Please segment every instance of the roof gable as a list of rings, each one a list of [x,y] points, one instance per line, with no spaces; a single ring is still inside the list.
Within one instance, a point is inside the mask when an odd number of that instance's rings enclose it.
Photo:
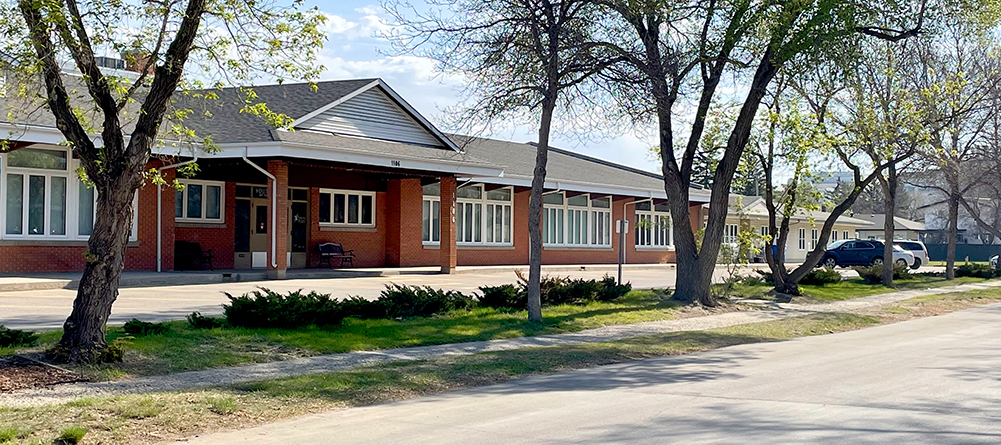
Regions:
[[[376,80],[295,120],[292,125],[293,129],[317,131],[334,134],[375,139],[449,149],[460,151],[451,141],[400,97],[381,80]]]

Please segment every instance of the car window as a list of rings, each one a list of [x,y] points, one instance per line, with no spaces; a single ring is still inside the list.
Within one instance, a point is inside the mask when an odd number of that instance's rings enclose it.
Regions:
[[[907,250],[912,250],[919,251],[923,250],[920,244],[919,243],[911,242],[897,242],[899,243],[894,243]]]
[[[858,242],[860,243],[856,243],[856,248],[860,250],[864,250],[875,249],[876,247],[874,243],[868,242]]]
[[[853,250],[855,247],[856,243],[854,242],[846,242],[842,247],[843,249],[848,250]]]

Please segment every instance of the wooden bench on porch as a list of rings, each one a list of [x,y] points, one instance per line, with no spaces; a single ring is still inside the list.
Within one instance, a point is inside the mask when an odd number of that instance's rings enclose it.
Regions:
[[[328,268],[332,268],[332,260],[338,260],[340,268],[346,265],[353,267],[353,259],[355,255],[352,250],[345,251],[340,243],[323,243],[318,245],[319,257],[318,267],[326,262]]]
[[[196,268],[200,270],[207,266],[209,270],[214,270],[212,264],[214,256],[212,250],[203,250],[198,242],[182,241],[176,241],[174,258],[175,264],[175,269],[180,270],[192,269]]]

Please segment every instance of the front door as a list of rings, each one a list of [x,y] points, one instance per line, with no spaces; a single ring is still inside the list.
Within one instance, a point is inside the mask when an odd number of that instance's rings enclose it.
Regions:
[[[234,249],[235,253],[234,264],[235,269],[260,269],[267,268],[267,255],[269,247],[268,231],[271,229],[268,212],[269,201],[268,190],[267,186],[249,185],[237,185],[235,203],[236,209],[235,216]]]
[[[307,250],[308,241],[309,223],[308,217],[309,215],[309,189],[289,188],[289,195],[290,204],[289,215],[289,227],[290,231],[288,243],[289,248],[288,261],[288,268],[306,268],[308,259]]]

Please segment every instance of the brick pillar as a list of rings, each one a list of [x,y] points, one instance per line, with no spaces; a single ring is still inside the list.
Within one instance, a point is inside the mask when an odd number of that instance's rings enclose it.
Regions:
[[[454,177],[441,177],[440,198],[441,203],[440,210],[440,259],[441,273],[447,274],[454,273],[457,263],[456,234],[456,194],[457,182]]]
[[[422,188],[420,179],[416,178],[408,179],[394,179],[389,181],[387,197],[387,225],[386,266],[407,267],[417,265],[422,249]]]
[[[176,171],[172,169],[163,171],[163,178],[167,184],[162,186],[156,185],[157,191],[160,195],[161,210],[160,211],[160,232],[155,236],[159,237],[160,246],[161,270],[166,271],[174,270],[174,247],[176,236],[175,221],[176,190],[172,185],[176,177]]]
[[[268,179],[269,197],[274,189],[275,199],[268,200],[276,204],[272,205],[269,201],[269,224],[274,221],[273,227],[270,228],[269,239],[268,279],[285,279],[287,275],[287,260],[289,229],[288,224],[289,212],[288,189],[288,164],[283,161],[268,161],[267,168],[268,172],[274,176],[276,184],[272,187],[272,179]],[[274,252],[270,250],[271,236],[275,237],[275,247]],[[276,256],[272,262],[271,255]]]

